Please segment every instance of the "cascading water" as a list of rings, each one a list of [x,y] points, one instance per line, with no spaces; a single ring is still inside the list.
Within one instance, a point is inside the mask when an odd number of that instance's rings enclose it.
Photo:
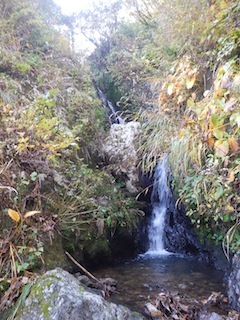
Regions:
[[[101,89],[97,87],[97,92],[99,99],[101,99],[104,106],[110,110],[109,119],[110,125],[115,124],[113,123],[124,124],[124,120],[120,117],[118,113],[115,109],[111,101],[107,100],[106,96],[104,94],[101,90]]]
[[[165,219],[167,210],[169,203],[169,199],[171,199],[171,190],[168,184],[168,178],[169,170],[166,163],[168,158],[165,155],[156,167],[154,177],[154,182],[153,189],[151,197],[151,201],[153,209],[152,210],[152,216],[151,221],[148,232],[149,244],[149,249],[146,254],[169,254],[169,252],[164,249],[164,238],[163,240],[164,233]]]

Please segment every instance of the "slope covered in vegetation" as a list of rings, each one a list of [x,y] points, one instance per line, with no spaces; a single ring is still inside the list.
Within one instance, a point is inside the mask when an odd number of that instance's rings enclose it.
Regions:
[[[108,168],[103,167],[100,151],[101,142],[107,122],[105,112],[97,96],[90,77],[90,73],[82,54],[77,54],[71,51],[65,24],[66,19],[51,0],[42,1],[34,0],[7,0],[0,3],[0,179],[0,193],[1,197],[0,210],[0,289],[6,289],[9,285],[8,280],[12,277],[20,276],[31,270],[39,264],[44,263],[44,248],[43,243],[56,230],[72,241],[71,247],[75,247],[74,240],[82,249],[83,243],[88,243],[88,250],[98,251],[102,254],[109,251],[109,239],[118,226],[127,227],[130,231],[136,224],[135,200],[130,198],[123,192],[121,183],[117,183]],[[1,308],[10,298],[6,295],[1,302]],[[14,290],[18,291],[21,281],[13,284]],[[58,32],[65,26],[66,34]]]

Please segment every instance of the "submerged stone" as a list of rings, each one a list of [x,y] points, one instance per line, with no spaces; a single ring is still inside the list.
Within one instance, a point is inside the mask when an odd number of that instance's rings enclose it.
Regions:
[[[145,318],[141,315],[135,312],[130,311],[128,308],[108,302],[101,296],[86,289],[74,276],[60,268],[55,269],[47,272],[42,277],[38,278],[32,288],[28,297],[16,315],[15,320],[31,320],[35,319],[42,320],[115,320],[144,320]]]

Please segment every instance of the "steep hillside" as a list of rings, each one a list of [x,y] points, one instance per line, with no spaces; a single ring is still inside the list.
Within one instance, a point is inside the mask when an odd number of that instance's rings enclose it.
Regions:
[[[106,115],[90,78],[90,73],[82,54],[77,54],[71,51],[68,39],[68,28],[65,34],[57,31],[63,28],[65,20],[52,0],[42,1],[35,0],[11,1],[5,0],[0,3],[0,186],[1,201],[0,206],[0,256],[1,290],[9,286],[8,282],[11,277],[18,279],[18,285],[13,285],[13,291],[18,290],[22,283],[22,274],[29,275],[36,267],[45,266],[44,243],[47,239],[54,243],[54,235],[56,231],[65,237],[69,250],[75,250],[78,245],[78,254],[82,254],[85,249],[91,258],[109,254],[109,240],[114,234],[118,226],[127,226],[130,234],[136,223],[137,218],[134,199],[129,198],[122,187],[121,182],[116,182],[109,168],[104,167],[100,152],[101,141],[107,124]],[[9,297],[4,296],[1,307],[9,300],[14,299],[14,293]]]

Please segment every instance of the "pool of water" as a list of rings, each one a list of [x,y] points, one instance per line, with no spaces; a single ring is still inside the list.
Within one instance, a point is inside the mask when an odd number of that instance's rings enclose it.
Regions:
[[[155,297],[161,291],[176,291],[180,294],[186,294],[191,298],[203,299],[208,297],[213,292],[225,292],[222,284],[224,274],[205,264],[197,261],[174,255],[146,255],[146,254],[130,261],[96,271],[93,273],[99,278],[112,277],[118,281],[118,285],[117,289],[120,294],[114,294],[109,301],[125,305],[133,310],[143,312],[144,306],[147,300]]]

